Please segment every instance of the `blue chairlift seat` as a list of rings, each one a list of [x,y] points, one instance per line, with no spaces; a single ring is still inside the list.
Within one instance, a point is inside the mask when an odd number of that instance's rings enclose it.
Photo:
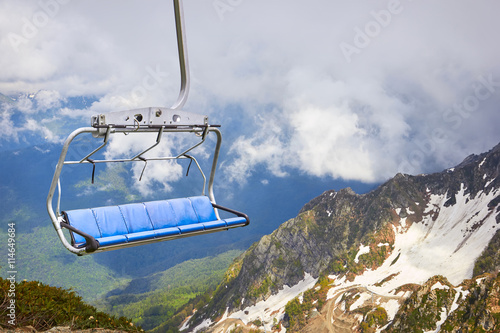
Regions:
[[[224,230],[248,225],[249,221],[247,215],[211,203],[207,196],[196,196],[192,197],[121,205],[95,208],[72,210],[63,212],[64,224],[70,231],[73,246],[77,248],[85,248],[87,252],[91,252],[108,247],[115,247],[130,246],[134,243],[154,242],[168,238],[178,238]],[[213,207],[225,210],[237,215],[237,217],[218,219]]]

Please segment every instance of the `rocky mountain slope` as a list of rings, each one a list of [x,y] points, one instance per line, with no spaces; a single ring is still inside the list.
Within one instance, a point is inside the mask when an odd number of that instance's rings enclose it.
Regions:
[[[370,193],[359,195],[348,189],[337,191],[327,191],[304,206],[297,217],[286,222],[271,234],[264,237],[236,260],[208,304],[200,304],[197,311],[183,323],[182,330],[224,332],[239,326],[241,331],[260,330],[315,332],[373,332],[377,331],[406,332],[410,328],[416,332],[441,331],[455,332],[461,327],[468,327],[470,332],[478,329],[498,331],[500,327],[499,279],[500,257],[499,253],[500,235],[497,231],[500,226],[500,144],[487,153],[468,156],[459,166],[435,174],[414,176],[399,174]]]

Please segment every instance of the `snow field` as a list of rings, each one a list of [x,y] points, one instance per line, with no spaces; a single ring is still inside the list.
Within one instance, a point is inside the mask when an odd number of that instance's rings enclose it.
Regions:
[[[313,278],[310,274],[306,273],[304,279],[294,286],[292,287],[286,286],[275,295],[273,295],[267,299],[259,302],[252,306],[248,307],[243,310],[230,314],[227,318],[239,319],[246,325],[250,322],[257,320],[263,322],[265,330],[270,330],[275,317],[279,321],[283,318],[285,306],[288,302],[310,289],[313,288],[317,281],[317,279]]]

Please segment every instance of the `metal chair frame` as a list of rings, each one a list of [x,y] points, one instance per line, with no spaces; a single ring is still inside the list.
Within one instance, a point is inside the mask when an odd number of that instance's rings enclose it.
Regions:
[[[83,127],[72,132],[65,141],[54,173],[46,203],[48,212],[54,227],[62,243],[70,252],[80,255],[87,254],[85,248],[77,248],[70,244],[63,233],[64,228],[74,231],[66,222],[60,209],[61,193],[60,177],[64,165],[93,164],[93,179],[96,164],[105,163],[128,162],[139,162],[144,163],[141,178],[149,160],[161,161],[187,159],[194,161],[203,178],[203,186],[202,195],[204,195],[207,184],[206,176],[195,157],[189,154],[194,149],[204,143],[209,133],[216,133],[216,142],[208,184],[208,196],[214,207],[218,219],[220,219],[217,208],[226,210],[239,216],[247,215],[217,205],[214,194],[213,186],[222,137],[217,125],[210,125],[206,116],[180,110],[185,105],[189,91],[190,84],[189,73],[182,4],[181,0],[173,0],[177,37],[181,84],[177,100],[170,108],[160,107],[154,107],[114,112],[92,116],[91,121],[91,127]],[[92,160],[93,156],[107,145],[111,136],[119,133],[127,134],[148,133],[157,133],[156,142],[144,150],[130,158]],[[193,133],[200,137],[200,141],[174,156],[143,157],[146,153],[154,149],[161,141],[164,133]],[[91,152],[79,160],[66,160],[69,147],[75,138],[84,133],[91,133],[93,137],[103,139],[103,143]],[[95,251],[96,252],[166,240],[160,239],[151,241],[126,244],[118,247],[102,248]],[[56,187],[58,191],[56,210],[54,210],[53,203]]]

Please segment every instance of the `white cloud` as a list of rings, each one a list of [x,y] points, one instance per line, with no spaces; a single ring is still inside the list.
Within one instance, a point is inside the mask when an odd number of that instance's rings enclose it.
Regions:
[[[295,168],[308,174],[321,177],[325,176],[371,182],[390,176],[390,172],[396,169],[397,155],[408,136],[410,125],[405,118],[412,110],[397,98],[389,96],[374,82],[348,82],[340,81],[305,70],[295,70],[287,76],[288,83],[285,101],[282,111],[274,110],[271,115],[262,115],[258,118],[259,130],[253,133],[250,137],[242,138],[233,143],[231,152],[240,156],[224,169],[231,180],[242,182],[248,178],[257,165],[263,164],[276,176],[286,176],[286,168]]]
[[[499,142],[498,130],[500,93],[499,44],[495,42],[500,23],[496,16],[500,9],[500,2],[492,0],[478,2],[445,0],[440,2],[400,1],[347,2],[322,0],[302,1],[256,1],[229,2],[231,9],[220,13],[210,0],[184,2],[192,81],[191,94],[185,109],[207,114],[216,118],[241,119],[229,106],[237,105],[251,122],[242,124],[241,136],[231,143],[230,158],[222,164],[227,176],[234,181],[242,181],[263,165],[275,176],[286,177],[291,167],[311,175],[379,182],[399,171],[415,173],[432,171],[451,166],[470,153],[484,151]],[[51,106],[69,96],[96,95],[100,99],[90,108],[97,113],[155,105],[171,106],[177,96],[179,76],[171,2],[152,0],[147,6],[137,1],[62,1],[58,0],[26,1],[5,0],[0,3],[0,38],[1,59],[0,89],[2,93],[46,91],[61,95],[47,95],[38,103]],[[482,78],[491,77],[493,91],[471,111],[457,111],[453,106],[469,102]],[[344,43],[355,45],[362,39],[366,42],[347,62],[340,46]],[[44,13],[50,18],[27,38],[26,31]],[[384,24],[379,16],[396,3],[399,7]],[[26,38],[17,48],[12,45],[12,33]],[[19,108],[24,113],[34,112],[33,107],[28,102]],[[42,4],[56,2],[60,5],[48,10]],[[2,128],[7,126],[9,118],[3,115]],[[81,112],[64,109],[62,113]]]
[[[18,143],[24,140],[23,135],[25,133],[36,134],[41,137],[47,142],[57,143],[61,141],[61,138],[49,128],[52,121],[61,121],[54,116],[51,119],[45,118],[41,120],[35,119],[36,113],[40,110],[46,110],[45,107],[55,107],[51,103],[56,103],[57,99],[50,99],[50,92],[46,97],[42,97],[41,102],[35,106],[30,98],[23,96],[13,105],[3,104],[0,109],[0,139],[8,144],[13,143]],[[21,112],[24,116],[14,121],[14,117]]]
[[[40,110],[44,110],[58,108],[61,106],[62,98],[59,92],[55,91],[51,91],[43,90],[38,92],[35,96],[35,97],[37,104],[37,109]]]
[[[54,134],[51,130],[34,119],[28,118],[25,125],[22,129],[22,130],[39,133],[39,135],[43,137],[47,142],[61,142],[61,138]]]
[[[18,137],[18,128],[14,127],[14,123],[11,117],[12,113],[11,108],[7,107],[7,105],[3,105],[0,112],[0,139],[10,141],[18,142],[19,138]]]
[[[132,162],[129,165],[133,175],[134,188],[138,190],[143,196],[149,196],[154,194],[156,190],[154,185],[160,186],[162,191],[169,192],[173,190],[172,184],[184,177],[183,166],[175,160],[167,161],[160,161],[148,160],[147,166],[143,161]],[[129,159],[144,151],[156,143],[157,133],[144,133],[124,135],[119,133],[112,136],[104,153],[105,159]],[[146,158],[177,156],[200,140],[190,133],[180,134],[164,133],[162,136],[160,143],[142,156]],[[201,146],[188,153],[199,160],[208,158],[208,154],[205,147]],[[197,172],[193,164],[191,172]]]
[[[264,131],[267,126],[257,132],[256,136],[249,138],[241,137],[234,142],[231,146],[229,153],[238,156],[235,160],[224,168],[225,173],[228,178],[229,182],[235,182],[245,185],[248,178],[254,172],[257,165],[262,164],[266,166],[272,174],[278,177],[283,177],[288,175],[284,168],[288,166],[286,152],[287,154],[287,148],[277,135],[270,135]]]
[[[360,179],[366,181],[373,181],[374,177],[370,153],[364,146],[364,137],[367,133],[358,126],[358,118],[356,114],[345,112],[341,108],[320,109],[307,106],[291,115],[290,123],[294,126],[291,143],[290,154],[296,153],[298,159],[294,159],[296,167],[316,176],[331,176],[335,178],[341,177],[347,179]]]

